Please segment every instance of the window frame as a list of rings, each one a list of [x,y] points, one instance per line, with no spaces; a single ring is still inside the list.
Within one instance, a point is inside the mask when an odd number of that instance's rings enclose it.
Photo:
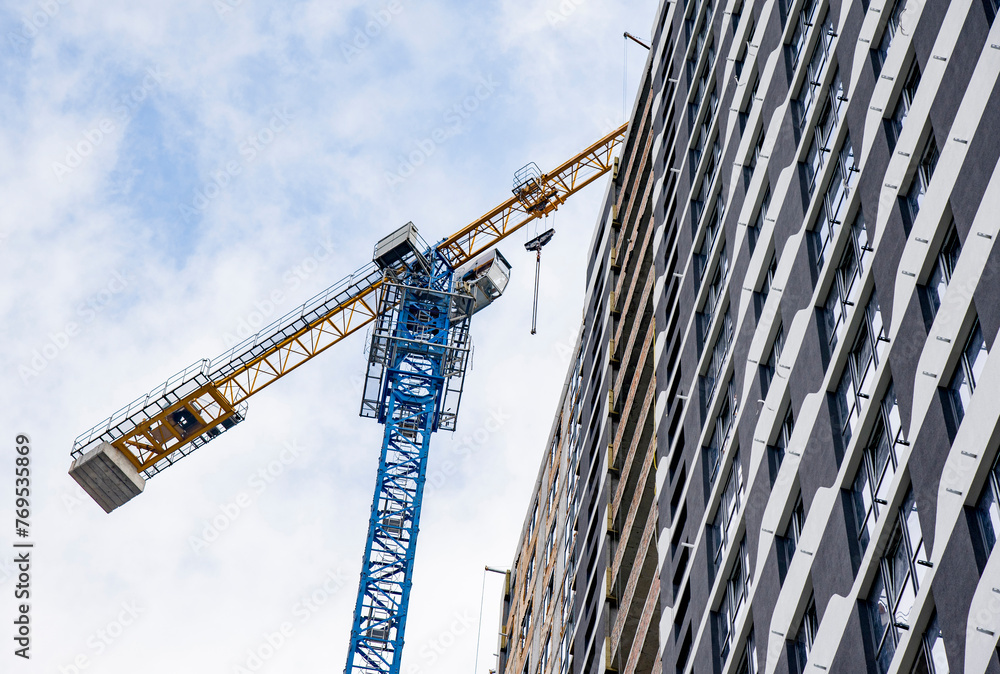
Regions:
[[[912,486],[907,490],[887,536],[884,553],[877,562],[877,569],[865,604],[869,614],[870,627],[868,637],[879,674],[887,674],[901,637],[900,630],[909,631],[914,625],[910,615],[916,605],[916,598],[931,563],[928,561]],[[907,601],[907,608],[900,621],[900,607]],[[876,634],[876,629],[881,629],[881,634]],[[915,535],[919,535],[919,540],[914,541]],[[889,620],[882,620],[883,614]]]
[[[892,481],[899,470],[901,452],[897,448],[909,444],[903,439],[897,401],[891,380],[876,410],[877,416],[869,431],[857,470],[851,485],[851,498],[855,519],[857,544],[862,553],[866,550],[876,529],[877,524],[890,503]]]
[[[953,370],[947,389],[951,401],[956,429],[960,425],[965,415],[966,409],[977,387],[977,380],[985,364],[985,358],[980,362],[984,351],[986,359],[990,354],[983,334],[978,316],[977,315],[970,329]],[[970,349],[975,351],[975,359],[970,354]],[[959,375],[963,376],[960,381]],[[973,348],[978,344],[978,348]]]
[[[940,156],[940,151],[937,145],[933,129],[931,127],[924,143],[917,165],[904,198],[904,202],[909,228],[915,222],[934,175]]]

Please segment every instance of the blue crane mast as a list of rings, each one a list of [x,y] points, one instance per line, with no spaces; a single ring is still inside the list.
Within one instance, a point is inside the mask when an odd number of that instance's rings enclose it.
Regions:
[[[382,300],[369,348],[369,362],[361,413],[386,425],[384,434],[345,672],[349,674],[395,674],[399,673],[431,434],[440,429],[454,430],[470,351],[469,326],[471,315],[499,297],[508,282],[510,266],[496,249],[453,271],[444,252],[425,246],[411,222],[376,244],[375,261],[384,272]]]

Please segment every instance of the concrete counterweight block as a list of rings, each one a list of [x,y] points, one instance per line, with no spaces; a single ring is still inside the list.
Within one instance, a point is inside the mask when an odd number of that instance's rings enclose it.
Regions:
[[[108,443],[102,443],[71,463],[69,473],[84,490],[108,513],[132,499],[143,491],[145,480],[123,454],[115,447]]]

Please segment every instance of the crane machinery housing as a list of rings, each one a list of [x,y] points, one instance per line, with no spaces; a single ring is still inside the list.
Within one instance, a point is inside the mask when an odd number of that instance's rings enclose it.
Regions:
[[[73,444],[70,474],[108,514],[142,492],[148,479],[245,420],[248,398],[355,332],[372,324],[360,416],[375,418],[385,426],[345,672],[399,674],[431,433],[455,429],[471,346],[469,327],[472,316],[501,296],[509,280],[510,265],[494,245],[533,220],[549,214],[571,196],[613,168],[615,150],[624,140],[628,125],[623,125],[546,175],[532,163],[516,173],[512,197],[463,229],[431,246],[410,222],[376,243],[373,261],[217,358],[197,362],[79,436]]]

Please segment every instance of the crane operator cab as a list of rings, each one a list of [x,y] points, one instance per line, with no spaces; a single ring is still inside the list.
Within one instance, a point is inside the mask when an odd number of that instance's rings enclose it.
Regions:
[[[490,304],[502,295],[509,281],[511,266],[498,250],[493,249],[477,257],[456,269],[454,276],[455,280],[455,290],[469,293],[473,298],[472,314],[476,313]]]

